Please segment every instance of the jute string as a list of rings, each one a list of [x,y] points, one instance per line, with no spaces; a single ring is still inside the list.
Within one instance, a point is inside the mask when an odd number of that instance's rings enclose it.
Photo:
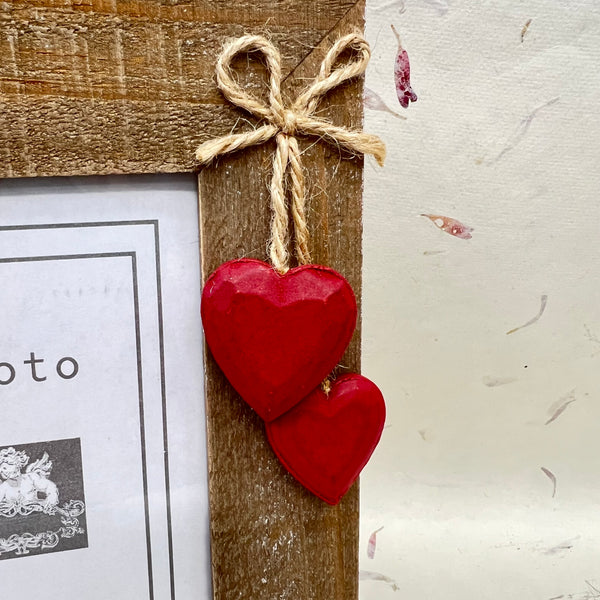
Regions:
[[[370,47],[359,33],[352,33],[339,39],[328,52],[314,81],[300,94],[289,108],[284,107],[281,92],[281,55],[270,41],[261,36],[247,35],[227,43],[217,61],[216,74],[218,87],[229,101],[267,122],[246,133],[232,134],[206,142],[196,149],[196,159],[204,166],[218,156],[266,142],[275,136],[277,144],[270,187],[272,211],[271,237],[269,251],[271,262],[277,271],[284,273],[290,268],[289,242],[290,238],[288,208],[286,197],[285,176],[289,176],[291,195],[291,210],[294,229],[294,252],[299,265],[310,263],[309,234],[306,220],[304,178],[296,134],[316,136],[332,144],[338,145],[354,154],[372,154],[381,166],[385,157],[385,146],[377,136],[337,126],[327,120],[313,116],[321,98],[331,90],[348,80],[364,73],[370,58]],[[247,93],[234,78],[232,62],[237,54],[260,51],[265,60],[269,77],[268,104]],[[347,50],[354,50],[353,59],[333,68],[342,53]]]

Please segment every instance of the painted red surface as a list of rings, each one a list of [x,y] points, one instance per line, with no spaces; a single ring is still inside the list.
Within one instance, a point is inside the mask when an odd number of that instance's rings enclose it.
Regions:
[[[216,361],[238,393],[266,422],[276,418],[303,399],[329,375],[348,346],[356,325],[357,311],[355,296],[348,282],[337,272],[324,266],[306,265],[295,268],[282,275],[262,261],[242,259],[224,263],[209,277],[203,289],[201,311],[206,340]]]
[[[370,458],[381,436],[385,419],[385,404],[382,394],[375,384],[361,375],[349,374],[338,378],[332,385],[328,395],[319,387],[305,399],[279,418],[266,424],[268,438],[277,456],[289,472],[303,485],[320,498],[330,504],[337,504],[348,490]]]
[[[405,49],[403,48],[399,34],[393,25],[390,25],[397,39],[398,47],[394,69],[394,77],[397,96],[400,104],[403,108],[407,108],[410,102],[416,102],[418,98],[411,86],[410,79],[410,64],[408,55]]]

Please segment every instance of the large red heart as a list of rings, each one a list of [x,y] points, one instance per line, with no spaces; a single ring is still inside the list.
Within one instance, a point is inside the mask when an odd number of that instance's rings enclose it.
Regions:
[[[331,504],[337,504],[350,487],[368,461],[381,436],[385,419],[385,404],[382,394],[375,384],[360,375],[351,374],[342,376],[334,382],[328,395],[321,389],[316,389],[304,400],[278,419],[266,424],[268,438],[277,456],[289,472],[303,485],[320,498]]]
[[[348,282],[336,271],[323,266],[305,265],[295,268],[282,275],[262,261],[242,259],[224,263],[208,279],[203,289],[201,311],[206,339],[215,359],[233,386],[246,402],[266,421],[277,418],[297,403],[322,382],[336,365],[349,343],[356,325],[357,311],[354,294]]]

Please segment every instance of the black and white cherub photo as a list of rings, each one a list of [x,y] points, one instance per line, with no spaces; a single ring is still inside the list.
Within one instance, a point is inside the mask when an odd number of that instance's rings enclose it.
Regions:
[[[12,447],[0,450],[0,500],[0,515],[9,517],[19,514],[27,515],[37,511],[42,511],[50,515],[58,503],[58,490],[56,484],[49,479],[53,463],[49,459],[49,455],[45,452],[41,458],[28,465],[30,458],[24,451],[17,451]],[[25,467],[25,473],[21,472]]]
[[[88,547],[86,526],[80,439],[70,439],[38,443],[0,447],[0,560],[4,559]]]

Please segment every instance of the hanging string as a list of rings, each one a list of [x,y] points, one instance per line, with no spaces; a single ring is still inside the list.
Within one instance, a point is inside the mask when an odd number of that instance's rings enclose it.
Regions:
[[[294,253],[299,264],[310,263],[309,236],[305,212],[304,177],[296,134],[315,136],[357,155],[372,154],[381,166],[385,157],[385,146],[377,136],[337,126],[327,120],[313,116],[322,96],[346,81],[365,72],[370,56],[370,48],[360,33],[352,33],[339,39],[328,52],[321,65],[319,73],[309,87],[300,94],[289,109],[284,106],[281,94],[281,57],[279,51],[264,37],[253,35],[244,36],[227,44],[218,59],[216,73],[218,87],[229,101],[251,113],[266,123],[248,132],[229,135],[206,142],[196,149],[196,159],[204,166],[218,156],[267,142],[275,136],[277,144],[270,187],[272,211],[271,236],[269,247],[270,260],[277,271],[284,273],[289,270],[290,258],[288,249],[290,240],[288,208],[286,200],[285,177],[289,176],[291,192],[291,210],[294,227]],[[259,51],[265,60],[269,76],[268,105],[248,93],[235,81],[231,64],[236,54]],[[346,50],[353,50],[355,58],[333,69],[333,65]]]

